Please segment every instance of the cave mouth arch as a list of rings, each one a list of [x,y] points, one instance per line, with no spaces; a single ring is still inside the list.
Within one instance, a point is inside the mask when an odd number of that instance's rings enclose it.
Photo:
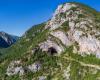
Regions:
[[[57,51],[54,47],[50,47],[49,49],[48,47],[48,52],[50,55],[54,55],[58,52]]]

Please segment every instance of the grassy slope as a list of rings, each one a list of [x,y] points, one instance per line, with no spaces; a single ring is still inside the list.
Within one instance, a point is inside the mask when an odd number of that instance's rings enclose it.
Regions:
[[[15,60],[23,58],[23,56],[27,55],[29,53],[27,52],[31,50],[38,45],[38,43],[42,42],[43,40],[44,42],[44,38],[45,40],[47,33],[46,35],[47,31],[48,30],[42,31],[44,27],[45,23],[41,24],[34,26],[28,31],[27,31],[26,35],[21,38],[18,42],[9,48],[7,50],[5,53],[5,55],[1,56],[0,59],[0,75],[1,73],[0,77],[5,75],[3,73],[7,72],[5,71],[7,67],[8,64],[13,60]],[[35,34],[35,36],[32,36],[32,34]],[[41,32],[38,31],[39,29],[40,31]],[[29,41],[26,40],[29,39]]]

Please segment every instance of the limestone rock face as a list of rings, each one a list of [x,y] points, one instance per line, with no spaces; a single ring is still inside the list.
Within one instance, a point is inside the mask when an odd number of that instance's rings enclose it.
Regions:
[[[77,6],[77,5],[69,3],[67,3],[63,5],[59,5],[53,16],[51,20],[47,23],[46,28],[50,27],[51,30],[53,30],[59,27],[59,25],[60,27],[62,23],[66,21],[70,21],[69,20],[71,21],[71,19],[75,19],[77,16],[76,14],[73,18],[73,15],[71,18],[70,13],[72,13],[73,11],[70,9],[74,7],[75,9]],[[76,13],[80,13],[80,11],[76,11],[78,12],[75,12]]]
[[[71,45],[71,43],[69,39],[68,40],[68,36],[65,36],[67,35],[63,32],[58,30],[59,31],[51,32],[51,35],[59,39],[59,41],[60,39],[62,43],[67,46]]]
[[[19,74],[20,76],[25,74],[26,70],[28,72],[34,72],[34,73],[40,70],[41,68],[41,64],[37,63],[34,63],[30,65],[22,67],[21,62],[22,61],[12,61],[9,65],[6,72],[7,75],[10,76]]]
[[[58,45],[52,41],[48,40],[44,42],[39,45],[40,46],[40,50],[41,48],[43,52],[44,51],[48,52],[49,48],[53,48],[58,52],[56,53],[61,53],[63,51],[63,47]]]
[[[83,54],[90,54],[88,55],[92,54],[97,56],[96,57],[100,58],[100,39],[99,39],[95,36],[100,36],[100,28],[99,31],[96,27],[96,26],[100,27],[100,24],[95,21],[95,17],[94,16],[90,16],[91,12],[90,14],[85,14],[85,10],[80,8],[79,5],[72,3],[65,3],[67,4],[59,5],[58,7],[54,14],[52,19],[48,22],[47,21],[47,25],[45,27],[46,29],[49,28],[51,32],[50,31],[50,35],[51,35],[58,39],[67,47],[74,44],[76,42],[78,47],[80,47],[74,51],[76,51],[76,53]],[[67,32],[65,31],[60,30],[59,28],[63,28],[64,27],[69,27],[69,30]],[[62,26],[65,22],[69,25]],[[59,49],[58,52],[60,53],[62,50]],[[53,44],[55,44],[54,42]],[[74,47],[76,47],[75,45]]]
[[[21,65],[21,62],[19,61],[12,61],[9,65],[7,69],[6,75],[7,74],[9,76],[18,74],[23,75],[24,74],[24,70]]]
[[[39,71],[41,69],[41,65],[39,63],[35,63],[30,65],[29,64],[28,68],[30,71],[35,72]]]
[[[91,36],[87,37],[89,38],[84,37],[80,39],[79,40],[79,44],[80,48],[79,52],[81,53],[85,53],[89,54],[93,53],[94,55],[96,52],[96,56],[99,57],[100,57],[100,41],[95,38]],[[99,54],[99,55],[98,56],[98,54]]]

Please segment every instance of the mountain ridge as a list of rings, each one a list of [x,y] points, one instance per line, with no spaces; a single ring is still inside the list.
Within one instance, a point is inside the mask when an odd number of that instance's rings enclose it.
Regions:
[[[2,31],[0,33],[0,47],[2,48],[6,48],[10,46],[18,40],[18,37],[17,36],[13,36]]]

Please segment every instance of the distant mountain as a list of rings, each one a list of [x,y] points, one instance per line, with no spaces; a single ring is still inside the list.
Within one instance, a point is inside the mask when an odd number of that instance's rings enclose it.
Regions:
[[[0,48],[6,48],[10,46],[17,41],[19,37],[8,34],[4,32],[0,32]]]

